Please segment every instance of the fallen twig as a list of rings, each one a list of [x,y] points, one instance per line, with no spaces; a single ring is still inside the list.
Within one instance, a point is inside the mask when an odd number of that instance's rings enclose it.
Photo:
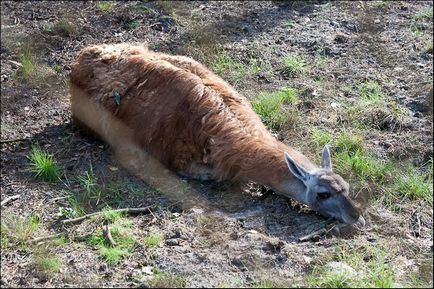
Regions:
[[[323,228],[318,230],[317,230],[305,236],[299,238],[300,243],[301,242],[304,242],[309,240],[315,237],[316,236],[318,236],[327,232],[327,229]]]
[[[19,194],[17,195],[15,195],[8,197],[2,201],[1,202],[1,206],[2,206],[11,201],[18,199],[21,195]]]
[[[108,220],[104,221],[103,232],[104,235],[109,242],[112,247],[115,247],[117,245],[113,238],[112,237],[109,226],[108,225]]]
[[[15,138],[17,139],[2,140],[0,140],[0,143],[8,143],[15,142],[24,141],[28,139],[26,138]]]
[[[150,212],[150,208],[154,207],[152,206],[147,206],[149,207],[135,208],[127,208],[112,210],[112,212],[117,212],[122,213],[124,212],[128,214],[137,214],[141,213]],[[62,224],[76,223],[92,217],[97,216],[103,213],[104,212],[96,212],[94,213],[88,214],[77,218],[71,219],[62,220]]]
[[[38,243],[42,241],[50,240],[66,235],[63,233],[59,233],[55,234],[46,236],[42,236],[42,237],[35,238],[29,241],[29,243]]]

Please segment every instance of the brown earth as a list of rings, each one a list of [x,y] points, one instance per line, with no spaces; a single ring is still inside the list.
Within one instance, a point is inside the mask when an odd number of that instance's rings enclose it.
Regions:
[[[388,261],[395,270],[396,285],[406,285],[411,273],[424,280],[432,287],[433,220],[432,201],[398,199],[393,210],[380,202],[382,187],[358,188],[359,201],[364,205],[367,224],[363,229],[344,227],[339,234],[330,232],[301,243],[299,238],[332,223],[302,205],[273,194],[266,196],[264,188],[254,184],[242,187],[233,184],[184,180],[212,204],[212,208],[195,207],[187,209],[181,205],[183,194],[176,199],[163,195],[120,166],[107,145],[79,132],[71,121],[68,87],[69,66],[81,48],[94,43],[145,42],[154,50],[191,56],[211,67],[221,50],[245,66],[254,58],[264,70],[234,78],[233,74],[221,75],[250,99],[261,91],[274,90],[287,85],[299,90],[298,116],[276,133],[279,138],[317,161],[319,152],[310,141],[309,128],[316,127],[336,134],[349,125],[345,117],[343,104],[355,102],[359,96],[356,92],[342,89],[368,79],[379,82],[388,101],[395,101],[404,117],[391,121],[381,116],[381,110],[367,116],[375,121],[383,121],[382,128],[365,131],[364,147],[379,156],[405,164],[423,165],[432,159],[432,89],[433,67],[432,40],[432,1],[404,2],[298,2],[271,1],[267,2],[117,2],[107,13],[98,8],[98,2],[60,1],[51,2],[1,1],[1,199],[20,194],[19,198],[1,207],[2,223],[36,213],[42,224],[31,238],[67,231],[69,236],[85,234],[100,229],[98,222],[89,220],[77,225],[61,226],[58,207],[69,207],[66,195],[81,192],[77,178],[85,173],[91,163],[102,193],[100,204],[89,201],[84,209],[88,213],[100,210],[106,205],[116,208],[154,206],[151,214],[129,216],[137,244],[132,253],[115,266],[109,266],[99,257],[96,247],[76,240],[50,249],[62,263],[59,273],[42,274],[32,260],[36,249],[4,245],[2,232],[1,287],[124,287],[148,287],[153,276],[146,268],[156,266],[162,271],[182,277],[188,287],[256,286],[259,280],[273,280],[289,286],[306,286],[305,276],[338,246],[347,245],[356,248],[380,245],[391,249]],[[54,155],[63,173],[61,183],[43,183],[32,176],[27,157],[34,143]],[[308,68],[305,73],[295,76],[282,73],[279,60],[289,52],[302,55]],[[30,77],[22,77],[23,53],[29,48],[38,68]],[[146,248],[141,240],[150,233],[163,235],[164,241],[155,248]],[[416,16],[431,8],[431,18]],[[214,209],[226,213],[215,214]]]

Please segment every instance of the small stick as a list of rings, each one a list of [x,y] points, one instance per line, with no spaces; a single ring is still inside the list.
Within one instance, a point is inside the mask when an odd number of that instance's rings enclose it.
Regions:
[[[302,242],[307,241],[313,238],[318,235],[320,235],[327,232],[328,231],[324,228],[317,230],[305,236],[299,238],[299,241]]]
[[[111,247],[115,247],[117,245],[113,238],[112,237],[108,223],[106,219],[104,222],[103,231],[104,235],[110,243]]]
[[[2,140],[0,140],[0,143],[8,143],[15,142],[24,141],[28,139],[26,138],[15,138],[17,139]]]
[[[55,201],[66,199],[70,197],[68,196],[65,196],[61,197],[57,197],[50,200],[54,202]]]
[[[55,234],[46,236],[42,236],[42,237],[35,238],[29,241],[29,243],[37,243],[42,241],[54,239],[62,236],[66,234],[63,233],[59,233]]]
[[[150,208],[153,206],[147,206],[149,207],[135,208],[127,208],[112,210],[112,212],[120,212],[120,213],[124,212],[128,214],[137,214],[141,213],[150,212]],[[91,218],[91,217],[100,215],[103,212],[97,212],[89,214],[77,218],[71,219],[67,219],[62,221],[63,224],[76,223],[77,223],[86,219]]]
[[[2,206],[9,202],[17,199],[20,198],[21,195],[17,194],[19,195],[15,195],[8,197],[2,201],[1,200],[1,204],[0,205]]]

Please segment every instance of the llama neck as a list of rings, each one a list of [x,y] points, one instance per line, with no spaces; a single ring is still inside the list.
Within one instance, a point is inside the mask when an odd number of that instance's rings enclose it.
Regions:
[[[284,154],[285,150],[291,157],[309,171],[313,170],[317,167],[308,160],[305,156],[286,145],[274,139],[254,139],[247,141],[238,143],[235,150],[234,146],[225,154],[220,155],[224,157],[218,162],[217,171],[222,172],[220,175],[222,179],[229,178],[238,179],[244,181],[251,181],[271,187],[278,193],[307,204],[306,190],[305,186],[302,182],[292,175],[288,168],[284,159]]]

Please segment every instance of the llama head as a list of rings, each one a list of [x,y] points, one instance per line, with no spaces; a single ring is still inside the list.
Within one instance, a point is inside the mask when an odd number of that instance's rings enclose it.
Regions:
[[[310,206],[315,210],[326,216],[335,218],[349,224],[355,224],[364,225],[365,221],[361,214],[359,209],[355,206],[349,197],[349,184],[339,175],[332,171],[332,165],[330,151],[326,144],[322,152],[321,167],[312,171],[308,171],[298,164],[285,152],[285,158],[288,168],[293,175],[305,185],[305,196],[306,204]]]

